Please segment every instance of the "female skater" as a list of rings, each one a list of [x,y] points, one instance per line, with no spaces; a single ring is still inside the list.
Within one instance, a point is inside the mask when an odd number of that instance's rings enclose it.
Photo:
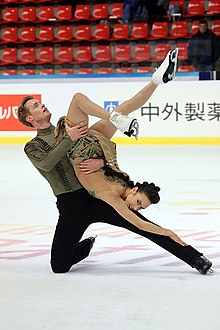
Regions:
[[[67,117],[61,117],[57,125],[55,132],[55,136],[58,142],[68,130],[68,126],[72,127],[81,122],[88,124],[88,115],[92,115],[103,119],[90,127],[86,135],[75,142],[68,151],[68,156],[79,181],[86,190],[95,197],[104,201],[109,204],[124,218],[140,229],[156,234],[168,236],[180,244],[185,246],[186,245],[176,234],[169,230],[141,220],[132,210],[137,211],[159,202],[160,198],[158,193],[160,188],[151,183],[146,182],[134,184],[130,179],[128,175],[120,170],[117,163],[116,158],[115,144],[110,140],[118,128],[130,135],[137,136],[138,130],[136,120],[130,119],[127,115],[141,107],[149,98],[157,87],[153,80],[137,94],[130,99],[124,102],[119,106],[110,114],[106,111],[89,100],[85,95],[78,93],[74,96],[68,110]],[[82,171],[85,164],[84,161],[91,158],[100,158],[105,160],[105,166],[97,172],[89,173]],[[172,57],[172,65],[177,59],[177,51],[175,50],[168,53],[168,60]],[[175,72],[172,72],[172,79]],[[174,64],[173,69],[177,67]]]

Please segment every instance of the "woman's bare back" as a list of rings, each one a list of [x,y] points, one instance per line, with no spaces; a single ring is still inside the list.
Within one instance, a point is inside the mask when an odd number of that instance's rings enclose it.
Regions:
[[[113,194],[119,197],[121,197],[125,191],[125,187],[123,187],[117,182],[111,181],[107,179],[103,173],[99,171],[94,173],[89,174],[85,174],[82,172],[78,170],[77,166],[78,165],[74,166],[74,170],[79,181],[82,185],[90,194],[99,199],[105,200],[104,199],[104,195],[109,194]]]

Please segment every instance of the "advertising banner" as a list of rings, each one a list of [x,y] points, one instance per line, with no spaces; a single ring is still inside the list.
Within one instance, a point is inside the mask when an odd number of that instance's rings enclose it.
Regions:
[[[220,143],[220,139],[219,135],[220,129],[220,81],[178,81],[177,79],[171,83],[160,85],[146,103],[129,116],[137,118],[140,128],[139,139],[137,143],[164,143],[183,143],[190,139],[196,143],[202,143],[206,140],[209,143]],[[123,102],[131,98],[149,83],[150,78],[135,81],[129,78],[122,80],[105,78],[107,79],[52,79],[36,80],[33,82],[24,81],[20,84],[15,82],[11,84],[1,82],[0,113],[0,137],[26,137],[35,135],[35,133],[28,128],[21,125],[16,119],[16,109],[22,98],[26,95],[31,95],[45,103],[48,109],[52,114],[52,122],[55,126],[60,116],[66,115],[71,100],[75,93],[83,93],[92,101],[110,112]],[[129,139],[122,133],[117,131],[115,135],[118,143],[133,143],[133,139]],[[99,119],[90,116],[90,126]],[[144,89],[142,93],[147,93]]]
[[[17,119],[17,113],[18,107],[23,98],[27,95],[23,94],[12,94],[4,95],[0,94],[0,131],[33,131],[33,129],[29,127],[22,125]],[[37,99],[41,100],[41,96],[40,94],[36,94],[32,96]]]

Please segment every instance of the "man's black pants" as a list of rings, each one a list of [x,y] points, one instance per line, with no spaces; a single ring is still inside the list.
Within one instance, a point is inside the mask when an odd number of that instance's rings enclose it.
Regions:
[[[90,245],[87,239],[80,242],[80,241],[86,229],[93,223],[100,222],[124,228],[130,231],[147,238],[167,251],[174,255],[188,264],[192,267],[194,259],[203,254],[196,250],[191,246],[182,246],[166,236],[159,235],[150,233],[139,229],[120,216],[111,206],[104,202],[91,196],[85,189],[80,189],[74,192],[70,192],[57,196],[57,207],[59,211],[59,217],[54,236],[51,253],[51,266],[54,273],[64,273],[69,271],[72,266],[87,257],[90,251]],[[135,212],[142,220],[149,221],[144,216],[137,212]]]

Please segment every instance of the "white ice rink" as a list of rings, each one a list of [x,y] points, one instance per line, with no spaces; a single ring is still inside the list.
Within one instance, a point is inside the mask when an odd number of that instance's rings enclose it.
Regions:
[[[0,330],[164,330],[219,330],[220,326],[220,221],[220,146],[118,146],[119,163],[121,168],[129,173],[135,181],[147,181],[154,182],[161,187],[161,202],[142,212],[151,220],[163,226],[174,230],[188,243],[200,251],[213,262],[214,275],[204,276],[151,242],[128,231],[101,223],[91,226],[84,236],[98,235],[90,256],[84,261],[74,266],[68,274],[55,275],[51,272],[49,263],[50,255],[50,247],[57,218],[55,199],[49,186],[34,168],[24,154],[22,145],[0,145],[1,164],[0,169],[1,194],[0,251]]]

